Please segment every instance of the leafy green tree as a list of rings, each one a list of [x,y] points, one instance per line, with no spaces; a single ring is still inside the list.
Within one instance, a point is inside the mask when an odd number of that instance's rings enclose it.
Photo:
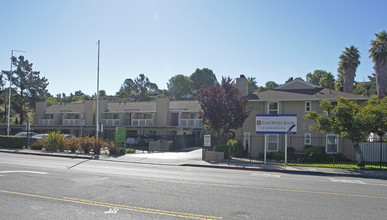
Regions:
[[[16,88],[16,95],[14,91],[13,93],[15,94],[14,99],[12,102],[14,110],[18,113],[20,118],[19,123],[23,124],[24,120],[27,115],[28,108],[31,109],[35,109],[35,103],[38,101],[43,101],[50,96],[47,89],[48,84],[48,80],[44,77],[40,78],[40,72],[32,70],[33,64],[28,61],[24,59],[24,56],[19,56],[18,58],[14,57],[11,58],[12,64],[17,68],[11,73],[8,71],[3,71],[3,73],[7,74],[12,83]]]
[[[258,88],[257,84],[256,79],[255,77],[247,77],[248,83],[248,93],[249,95],[255,93]]]
[[[320,80],[324,74],[327,74],[328,72],[324,70],[316,70],[312,73],[307,73],[306,76],[306,81],[314,85],[315,85],[319,86]]]
[[[359,59],[360,59],[359,49],[352,45],[349,47],[345,47],[345,49],[342,53],[339,58],[340,59],[339,63],[339,67],[343,72],[343,77],[344,81],[343,90],[345,92],[351,93],[353,92],[354,84],[354,79],[356,75],[356,69],[360,63]]]
[[[368,76],[368,79],[371,81],[365,82],[360,82],[356,83],[355,88],[353,92],[355,94],[361,95],[369,97],[378,95],[377,94],[376,85],[376,81],[375,74],[372,74],[372,76]]]
[[[268,81],[267,83],[266,81],[265,87],[268,89],[273,89],[279,86],[278,84],[273,81]]]
[[[376,78],[377,90],[378,98],[380,99],[386,96],[387,96],[387,33],[385,30],[376,35],[375,33],[376,39],[371,41],[371,47],[369,51],[370,55],[375,65],[374,64],[374,69],[376,74]]]
[[[54,104],[59,104],[58,100],[54,97],[50,97],[46,98],[46,100],[47,106],[56,105]]]
[[[180,100],[183,95],[187,95],[191,93],[193,88],[193,81],[188,77],[181,74],[180,74],[171,78],[167,84],[168,89],[171,95],[175,97],[175,99]]]
[[[107,95],[105,90],[100,90],[99,93],[99,97],[106,97]]]
[[[364,161],[362,152],[360,148],[360,143],[366,139],[371,132],[386,128],[386,120],[387,116],[386,109],[387,109],[386,104],[387,100],[383,100],[383,102],[379,102],[373,101],[369,102],[363,107],[342,97],[338,97],[337,101],[337,105],[332,104],[330,101],[324,100],[319,103],[324,113],[321,114],[313,111],[307,114],[305,117],[316,122],[311,128],[323,132],[323,133],[332,132],[339,134],[350,139],[353,144],[358,156],[357,160],[358,162],[358,166],[364,166]],[[377,121],[381,119],[381,123]]]
[[[225,144],[230,134],[236,129],[241,127],[248,116],[249,112],[246,107],[247,101],[247,97],[242,97],[238,89],[233,86],[232,79],[228,77],[229,78],[222,78],[221,86],[203,86],[197,93],[197,99],[199,102],[202,110],[201,114],[204,124],[208,125],[218,137],[218,142]]]
[[[144,74],[140,74],[137,78],[133,80],[129,78],[125,80],[119,91],[116,93],[117,97],[122,90],[128,94],[136,94],[132,97],[136,97],[136,100],[140,100],[149,99],[148,95],[149,93],[153,93],[158,91],[158,88],[157,84],[151,82],[148,77],[147,78]]]
[[[217,81],[216,77],[212,70],[207,68],[205,68],[201,69],[197,68],[194,73],[191,74],[190,78],[193,82],[193,88],[195,91],[200,89],[201,87],[205,85],[210,86],[214,85]]]

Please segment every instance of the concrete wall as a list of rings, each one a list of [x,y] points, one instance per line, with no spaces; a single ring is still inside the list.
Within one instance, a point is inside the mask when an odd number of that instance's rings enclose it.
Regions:
[[[168,126],[169,116],[169,97],[164,97],[166,98],[157,98],[156,103],[156,107],[155,120],[154,122],[156,126]]]

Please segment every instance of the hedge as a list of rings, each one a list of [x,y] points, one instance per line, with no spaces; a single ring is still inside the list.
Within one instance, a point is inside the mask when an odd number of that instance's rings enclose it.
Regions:
[[[20,148],[20,149],[26,146],[27,138],[25,137],[14,136],[10,136],[0,135],[0,147],[9,148]]]

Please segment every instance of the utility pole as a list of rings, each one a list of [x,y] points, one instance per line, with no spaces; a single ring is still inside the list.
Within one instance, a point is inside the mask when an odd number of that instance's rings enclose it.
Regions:
[[[97,73],[97,95],[96,93],[97,100],[96,109],[97,107],[96,112],[96,136],[98,139],[99,133],[99,68],[100,52],[100,41],[99,39],[97,43],[98,47],[98,56]]]
[[[13,53],[14,51],[16,52],[20,52],[24,53],[25,51],[16,50],[11,50],[11,63],[9,79],[10,80],[9,89],[9,94],[8,111],[8,115],[7,132],[7,136],[11,135],[10,134],[10,119],[11,103],[11,91],[12,77],[13,73],[12,72],[13,62],[12,64]]]

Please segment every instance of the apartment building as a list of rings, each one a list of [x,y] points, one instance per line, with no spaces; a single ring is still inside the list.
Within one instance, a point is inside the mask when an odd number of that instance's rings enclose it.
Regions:
[[[145,135],[149,134],[162,135],[169,135],[167,134],[177,135],[190,134],[201,135],[203,126],[202,119],[199,119],[200,106],[197,101],[170,101],[169,98],[157,98],[156,101],[146,102],[128,102],[124,103],[112,102],[108,102],[105,100],[99,100],[99,123],[102,123],[104,131],[114,131],[116,127],[125,127],[128,133],[134,135]],[[48,106],[45,102],[38,102],[36,105],[36,124],[35,128],[43,130],[64,130],[70,134],[81,133],[90,135],[95,134],[96,124],[96,100],[87,100],[83,103],[75,104],[60,104]]]

